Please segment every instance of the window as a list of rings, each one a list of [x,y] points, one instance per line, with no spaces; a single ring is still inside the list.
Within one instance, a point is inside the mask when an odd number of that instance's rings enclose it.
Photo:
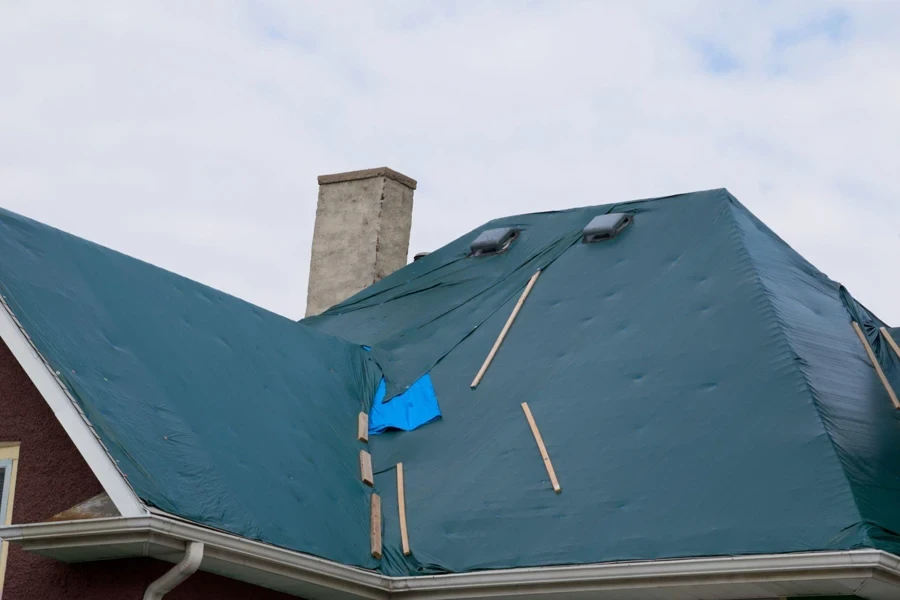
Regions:
[[[9,524],[5,518],[8,512],[8,501],[11,483],[12,465],[12,459],[0,459],[0,522],[4,525]]]
[[[19,443],[0,442],[0,526],[10,525],[12,521],[12,517],[16,477],[19,455]],[[8,543],[0,540],[0,598],[3,591],[8,551]]]

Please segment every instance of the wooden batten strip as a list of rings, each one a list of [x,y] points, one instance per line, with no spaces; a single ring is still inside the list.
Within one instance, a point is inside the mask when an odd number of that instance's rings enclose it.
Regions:
[[[371,455],[366,450],[361,450],[359,455],[360,457],[360,462],[361,476],[363,483],[370,486],[374,486],[374,479]]]
[[[406,515],[406,510],[405,493],[403,463],[398,463],[396,468],[397,474],[397,490],[399,517],[401,537],[402,549],[403,554],[407,556],[411,554],[409,542]]]
[[[553,488],[556,493],[561,493],[561,488],[551,461],[542,438],[532,414],[526,402],[521,404],[542,457]]]
[[[895,408],[900,410],[900,402],[891,385],[883,371],[872,348],[869,343],[864,333],[857,322],[853,321],[852,325],[866,352],[872,365],[875,369],[877,374],[888,394]]]
[[[486,372],[523,305],[542,270],[538,270],[531,278],[526,286],[488,355],[473,381],[470,387],[474,389],[480,382]]]
[[[880,330],[899,359],[900,357],[900,347],[897,343],[893,338],[889,331],[884,326]]]
[[[370,518],[371,528],[370,532],[371,550],[371,555],[375,558],[380,560],[382,557],[382,515],[381,500],[379,494],[372,493],[370,500]]]
[[[358,416],[358,440],[364,442],[368,443],[368,414],[364,412],[360,412]]]

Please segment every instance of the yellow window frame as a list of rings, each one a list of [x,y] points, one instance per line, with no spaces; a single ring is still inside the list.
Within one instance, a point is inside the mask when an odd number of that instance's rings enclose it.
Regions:
[[[5,514],[0,514],[0,524],[5,525],[11,525],[12,519],[19,455],[20,444],[12,442],[0,442],[0,460],[5,462],[10,461],[11,467],[4,477],[9,479],[8,487],[8,491]],[[4,585],[8,553],[8,542],[4,541],[0,543],[0,595],[1,597]],[[0,480],[0,494],[4,486],[4,482]]]

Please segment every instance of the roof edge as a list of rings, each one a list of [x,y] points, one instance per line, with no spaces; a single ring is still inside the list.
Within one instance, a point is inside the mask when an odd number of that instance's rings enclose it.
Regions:
[[[29,524],[0,528],[0,537],[20,545],[27,551],[69,562],[137,556],[150,556],[177,563],[188,541],[204,542],[207,551],[201,569],[290,593],[313,594],[327,589],[333,598],[360,599],[420,598],[424,599],[538,596],[573,598],[590,591],[603,600],[621,596],[623,590],[662,589],[684,593],[710,593],[715,590],[735,599],[759,597],[759,584],[768,584],[767,589],[790,588],[792,594],[825,595],[840,590],[871,600],[887,600],[900,594],[900,557],[875,549],[824,552],[697,558],[495,570],[459,574],[395,578],[235,536],[157,514],[139,517],[118,517],[92,520]]]
[[[737,231],[742,251],[750,263],[758,286],[762,291],[785,348],[789,351],[793,359],[792,368],[812,400],[812,407],[830,446],[833,457],[839,466],[851,498],[859,523],[867,523],[861,507],[856,487],[851,479],[844,459],[835,441],[834,436],[822,414],[820,395],[807,373],[797,366],[803,359],[794,340],[790,334],[785,319],[773,301],[773,293],[760,268],[759,260],[747,242],[746,232],[738,219],[737,210],[754,225],[760,228],[777,244],[803,261],[811,270],[807,272],[810,276],[820,275],[828,279],[824,275],[760,220],[736,198],[724,189],[730,201],[730,215]],[[867,535],[868,543],[873,542]]]
[[[760,590],[755,584],[780,582],[803,588],[802,595],[827,594],[819,584],[843,578],[874,577],[876,569],[884,579],[892,580],[893,593],[900,591],[900,557],[879,550],[866,549],[845,551],[694,558],[515,569],[426,577],[391,578],[391,592],[440,592],[440,597],[461,598],[488,595],[505,595],[499,588],[515,586],[522,595],[546,594],[555,598],[564,596],[566,591],[574,595],[588,590],[598,592],[610,591],[612,599],[625,590],[646,589],[680,591],[712,586],[734,585],[736,589],[727,591],[729,598],[757,598]],[[755,589],[744,596],[737,586],[751,584]],[[864,595],[865,598],[888,598],[886,595]],[[860,593],[865,583],[850,592]]]
[[[734,198],[726,187],[720,187],[679,193],[656,197],[641,198],[629,200],[613,201],[600,204],[591,204],[560,209],[540,210],[532,212],[498,217],[491,220],[472,230],[473,231],[497,222],[503,222],[520,218],[538,215],[546,215],[573,212],[588,209],[595,209],[608,208],[610,212],[614,210],[626,210],[634,205],[646,203],[675,200],[685,197],[696,196],[702,194],[720,194],[724,192],[729,198]]]
[[[53,413],[56,418],[110,498],[121,515],[132,517],[147,514],[147,510],[133,490],[116,463],[66,388],[37,349],[9,306],[4,295],[0,297],[0,336]]]
[[[269,588],[316,598],[326,589],[348,600],[382,600],[388,598],[389,590],[388,578],[377,573],[263,543],[165,516],[153,514],[139,517],[117,517],[86,520],[39,523],[0,527],[0,536],[6,541],[20,545],[25,551],[70,563],[144,556],[177,563],[183,554],[188,542],[204,542],[204,557],[200,569]]]

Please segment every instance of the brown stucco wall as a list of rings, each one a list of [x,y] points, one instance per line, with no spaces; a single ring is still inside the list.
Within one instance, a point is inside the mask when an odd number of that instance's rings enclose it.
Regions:
[[[48,559],[26,554],[13,545],[19,556],[28,560],[18,562],[19,576],[10,579],[8,574],[7,585],[3,592],[2,600],[140,600],[149,584],[168,570],[173,565],[152,559],[130,559],[68,565]],[[208,573],[198,572],[165,596],[165,600],[295,600],[294,597]]]
[[[0,442],[21,442],[13,519],[14,523],[40,522],[82,501],[102,492],[102,488],[42,398],[6,346],[0,340]]]
[[[21,442],[13,518],[13,523],[40,522],[103,491],[100,485],[45,402],[4,343],[0,340],[0,442]],[[89,600],[140,600],[148,584],[168,570],[173,565],[147,558],[69,565],[27,553],[13,543],[10,548],[2,600],[70,600],[74,598]],[[226,600],[259,599],[264,600],[284,600],[293,597],[207,573],[197,573],[166,596],[166,600],[195,600],[210,598]]]

